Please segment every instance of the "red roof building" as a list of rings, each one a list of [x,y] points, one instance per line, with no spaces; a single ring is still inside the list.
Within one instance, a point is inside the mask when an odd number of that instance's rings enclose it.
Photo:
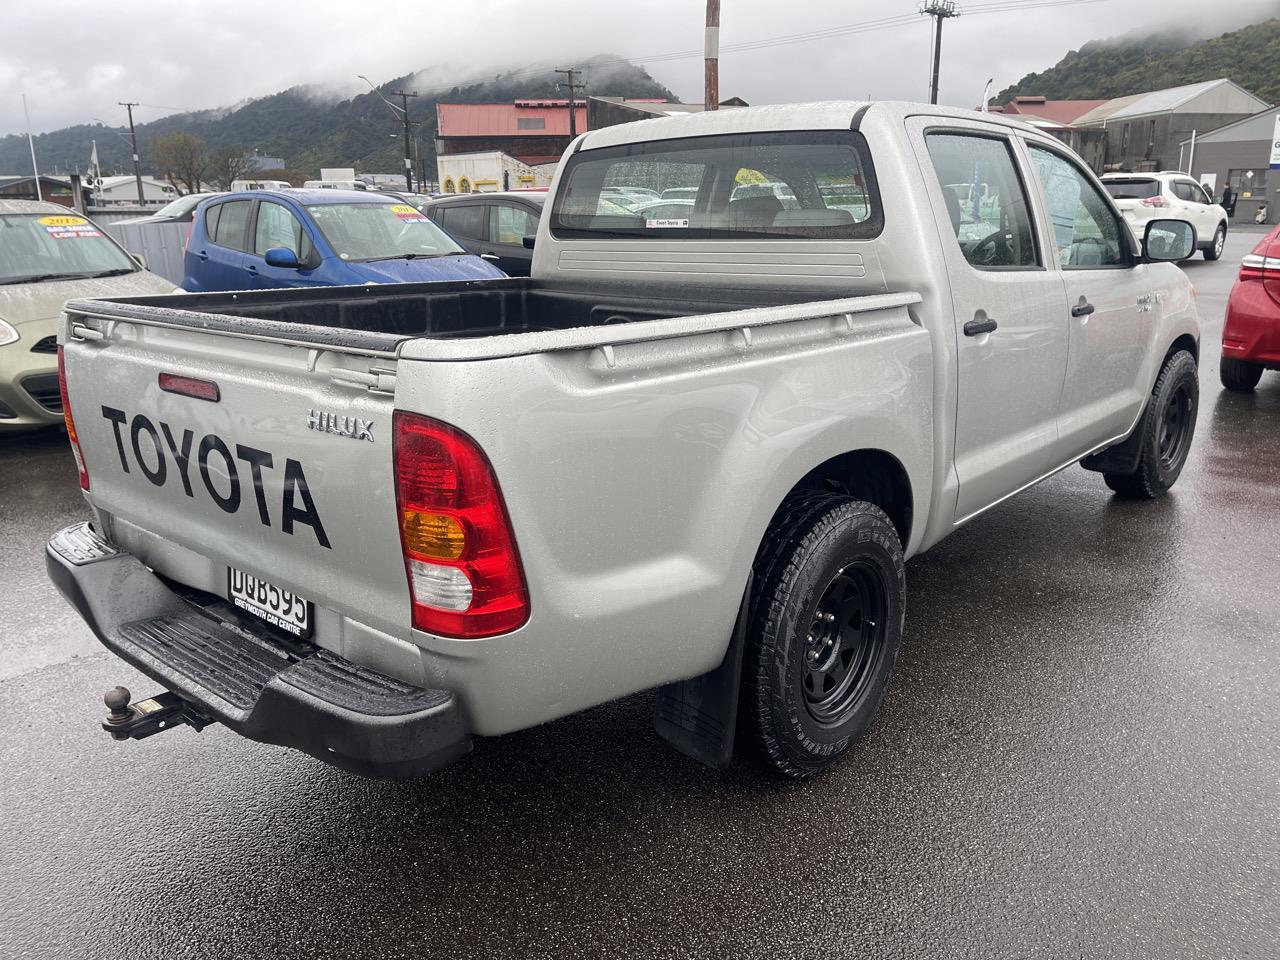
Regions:
[[[1026,115],[1050,121],[1062,126],[1069,126],[1079,117],[1103,104],[1107,100],[1050,100],[1043,96],[1019,95],[1003,106],[992,106],[990,111],[1013,115]]]
[[[448,155],[492,151],[500,151],[530,164],[558,161],[570,142],[570,104],[566,99],[522,99],[507,103],[476,104],[437,103],[437,155]],[[586,100],[577,100],[574,107],[576,132],[581,133],[587,130]]]

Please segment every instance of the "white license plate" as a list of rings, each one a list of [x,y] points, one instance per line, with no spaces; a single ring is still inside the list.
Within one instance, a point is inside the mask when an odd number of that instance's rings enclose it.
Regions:
[[[306,638],[312,634],[312,604],[290,592],[261,579],[234,568],[228,568],[228,597],[235,606],[248,612],[277,628],[297,637]]]

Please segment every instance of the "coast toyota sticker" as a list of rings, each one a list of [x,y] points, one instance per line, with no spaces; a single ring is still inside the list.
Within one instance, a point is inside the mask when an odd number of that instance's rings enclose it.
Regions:
[[[677,229],[689,227],[689,219],[646,219],[645,224],[648,229],[666,229],[673,228]]]
[[[101,232],[91,223],[82,217],[74,216],[53,215],[39,218],[38,223],[43,226],[53,239],[63,239],[87,237],[102,237]]]

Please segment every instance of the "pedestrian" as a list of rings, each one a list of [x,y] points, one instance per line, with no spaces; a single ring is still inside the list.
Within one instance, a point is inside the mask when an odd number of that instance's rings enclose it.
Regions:
[[[1229,182],[1224,188],[1220,204],[1226,211],[1229,217],[1234,217],[1236,201],[1236,195],[1232,190]]]
[[[1254,220],[1255,224],[1265,224],[1268,222],[1269,208],[1267,200],[1263,200],[1257,207]]]

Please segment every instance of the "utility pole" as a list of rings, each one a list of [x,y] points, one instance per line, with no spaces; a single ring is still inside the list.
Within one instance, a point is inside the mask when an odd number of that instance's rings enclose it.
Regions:
[[[405,153],[404,158],[404,166],[407,192],[413,193],[413,167],[412,160],[410,123],[408,105],[408,98],[418,96],[417,94],[400,91],[389,91],[390,95],[400,97],[402,101],[401,116],[403,124]]]
[[[567,68],[563,69],[556,69],[554,73],[566,75],[566,82],[557,83],[558,88],[568,90],[569,96],[569,115],[570,139],[575,138],[577,134],[576,123],[576,90],[585,89],[586,83],[575,83],[574,78],[580,71],[576,68]]]
[[[704,40],[704,70],[705,76],[704,109],[713,111],[718,109],[718,78],[720,0],[707,0],[706,9],[706,22]]]
[[[955,0],[926,0],[919,6],[919,14],[935,18],[935,30],[930,97],[930,104],[938,103],[939,80],[943,20],[960,16],[962,12]]]
[[[133,163],[137,192],[138,203],[140,207],[145,206],[145,202],[140,167],[140,160],[132,112],[132,107],[140,104],[136,102],[118,102],[118,104],[127,107]]]

